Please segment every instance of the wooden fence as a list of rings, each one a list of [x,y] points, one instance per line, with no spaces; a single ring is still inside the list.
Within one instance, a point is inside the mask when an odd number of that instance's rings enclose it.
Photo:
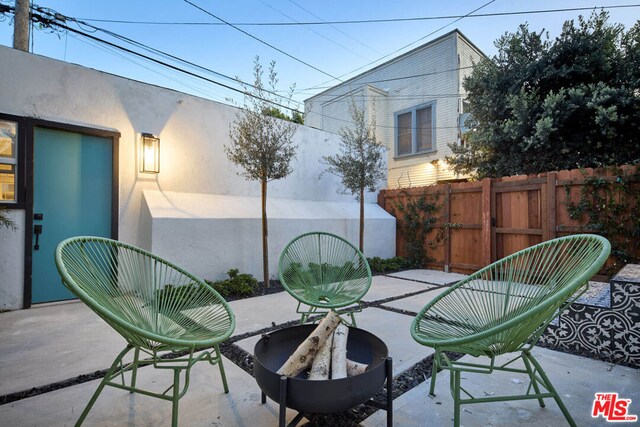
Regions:
[[[398,218],[399,223],[403,220],[397,208],[397,203],[405,203],[423,197],[439,206],[437,221],[423,243],[429,258],[426,267],[461,273],[470,273],[512,253],[543,241],[566,235],[592,231],[585,228],[588,218],[571,219],[566,202],[579,203],[581,199],[581,189],[590,178],[597,177],[603,182],[612,183],[620,180],[620,172],[628,176],[636,171],[635,167],[626,166],[615,172],[609,169],[593,169],[550,172],[537,175],[507,177],[462,183],[440,184],[431,186],[381,191],[378,197],[378,204]],[[396,245],[398,256],[408,257],[405,246],[406,237],[398,228]],[[639,188],[636,184],[631,198],[636,201]],[[629,197],[628,191],[623,195],[618,191],[613,197]],[[610,260],[608,266],[616,261]]]

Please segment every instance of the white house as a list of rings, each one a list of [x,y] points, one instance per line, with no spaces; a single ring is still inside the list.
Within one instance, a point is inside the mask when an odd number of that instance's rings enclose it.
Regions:
[[[443,159],[452,152],[447,144],[460,143],[460,132],[466,116],[464,91],[462,85],[464,77],[470,74],[473,68],[485,55],[457,29],[305,100],[305,125],[337,134],[341,127],[350,125],[349,106],[351,100],[364,109],[369,119],[375,118],[377,138],[388,147],[388,165],[387,188],[400,188],[425,185],[463,178],[454,174],[447,166]]]
[[[61,285],[53,260],[53,251],[59,240],[74,235],[98,234],[146,248],[205,279],[221,279],[231,267],[261,278],[260,185],[241,178],[222,150],[229,141],[229,126],[239,112],[235,107],[5,47],[0,47],[0,204],[9,208],[18,230],[0,229],[0,309],[18,309],[36,303],[73,298]],[[299,150],[290,177],[269,184],[270,272],[276,277],[278,256],[288,241],[300,233],[316,230],[333,232],[358,242],[358,205],[349,197],[338,194],[339,179],[322,173],[321,157],[336,153],[339,142],[337,135],[299,125],[294,138]],[[395,219],[375,204],[376,194],[369,194],[366,207],[365,256],[395,256]],[[159,138],[159,174],[140,173],[142,137],[147,133]]]

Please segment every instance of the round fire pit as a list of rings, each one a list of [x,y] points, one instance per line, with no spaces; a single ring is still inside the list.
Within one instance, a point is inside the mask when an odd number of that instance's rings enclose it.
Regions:
[[[307,380],[308,372],[302,372],[297,378],[290,378],[276,373],[301,343],[310,335],[317,325],[301,325],[276,331],[264,336],[256,343],[254,351],[254,374],[257,382],[263,393],[263,403],[267,402],[265,395],[280,404],[280,425],[284,427],[284,413],[287,407],[299,412],[296,423],[301,419],[303,413],[329,413],[342,411],[364,403],[386,410],[389,423],[391,415],[391,382],[392,378],[391,363],[385,343],[373,334],[361,329],[350,327],[347,345],[347,357],[352,360],[370,365],[365,372],[355,376],[333,380]],[[385,384],[387,380],[387,403],[383,404],[370,400]]]

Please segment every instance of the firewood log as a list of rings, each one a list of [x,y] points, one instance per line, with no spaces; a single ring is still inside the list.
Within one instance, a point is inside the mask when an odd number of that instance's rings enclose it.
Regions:
[[[365,372],[368,366],[369,365],[353,361],[349,359],[346,359],[347,376],[349,377],[361,374]]]
[[[347,376],[346,358],[348,334],[349,330],[347,326],[341,323],[336,329],[334,334],[332,350],[332,355],[331,378],[334,379],[346,378]]]
[[[314,330],[305,341],[300,344],[295,351],[278,371],[278,374],[291,377],[295,377],[310,366],[315,356],[326,340],[334,331],[341,321],[339,316],[335,312],[330,311]]]
[[[331,361],[331,353],[333,342],[333,338],[334,334],[332,333],[326,340],[318,352],[313,361],[309,375],[309,380],[328,380],[329,378]]]

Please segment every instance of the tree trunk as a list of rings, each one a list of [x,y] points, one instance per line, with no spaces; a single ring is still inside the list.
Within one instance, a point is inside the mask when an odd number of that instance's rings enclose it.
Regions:
[[[360,225],[359,236],[359,250],[364,253],[364,187],[361,186],[360,191],[360,220],[359,227]]]
[[[347,378],[346,354],[348,334],[349,330],[347,326],[341,323],[336,329],[334,334],[332,350],[331,378],[334,379]]]
[[[318,353],[314,359],[312,365],[309,375],[309,380],[328,380],[329,378],[331,361],[331,353],[333,342],[333,338],[334,334],[331,334],[326,340],[318,352]]]
[[[295,377],[301,372],[310,366],[314,358],[326,340],[330,337],[341,322],[340,318],[335,312],[331,311],[325,317],[309,336],[297,348],[278,371],[278,374],[291,377]]]
[[[270,287],[269,278],[269,265],[268,242],[268,227],[266,206],[267,194],[267,182],[266,178],[262,178],[261,181],[262,210],[262,235],[263,257],[263,285],[268,288]]]

